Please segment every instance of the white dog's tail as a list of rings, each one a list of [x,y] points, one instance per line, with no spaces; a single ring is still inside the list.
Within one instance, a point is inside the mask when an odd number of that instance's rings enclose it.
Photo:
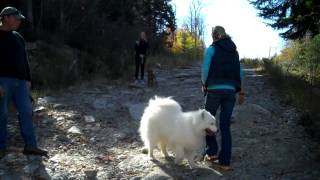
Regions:
[[[165,108],[175,111],[182,111],[182,109],[178,102],[177,102],[170,97],[163,98],[161,97],[155,96],[155,98],[154,99],[150,99],[149,102],[149,107],[161,107],[162,109]]]

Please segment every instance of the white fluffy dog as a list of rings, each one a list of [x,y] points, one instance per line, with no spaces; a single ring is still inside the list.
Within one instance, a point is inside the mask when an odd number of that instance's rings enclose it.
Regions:
[[[194,161],[196,155],[199,150],[203,150],[206,144],[205,141],[205,137],[207,134],[211,135],[217,131],[216,122],[215,118],[207,110],[202,110],[187,112],[182,112],[181,106],[175,101],[169,97],[165,98],[155,97],[154,99],[150,99],[149,104],[145,109],[140,124],[139,132],[142,140],[145,146],[148,150],[148,154],[151,159],[154,159],[153,152],[154,149],[158,144],[165,157],[168,157],[166,147],[172,148],[176,156],[175,159],[175,163],[178,164],[186,157],[191,168],[197,167]]]

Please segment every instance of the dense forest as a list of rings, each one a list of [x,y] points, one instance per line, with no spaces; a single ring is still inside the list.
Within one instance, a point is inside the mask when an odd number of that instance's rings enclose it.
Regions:
[[[133,73],[133,65],[134,43],[138,38],[140,31],[145,31],[149,42],[149,59],[157,61],[164,59],[176,58],[181,61],[193,59],[200,59],[204,47],[203,38],[203,25],[200,29],[199,24],[200,17],[202,26],[204,21],[200,14],[198,6],[202,5],[200,0],[193,0],[193,6],[189,8],[193,15],[189,19],[189,24],[185,23],[185,27],[181,28],[177,27],[175,12],[175,7],[170,0],[67,0],[1,0],[0,7],[13,6],[19,9],[27,17],[19,31],[25,37],[26,41],[32,43],[41,41],[37,45],[35,49],[29,51],[29,55],[33,71],[33,79],[35,83],[41,86],[55,86],[59,84],[69,85],[70,80],[77,80],[79,76],[86,77],[91,73],[102,72],[106,77],[117,78],[124,76],[131,76]],[[78,60],[77,63],[79,67],[76,75],[70,75],[70,68],[74,62],[69,62],[74,55],[67,57],[70,51],[67,47],[74,49]],[[44,73],[49,76],[43,77]],[[64,77],[75,77],[69,79]],[[191,11],[196,8],[198,11]],[[67,82],[60,82],[63,80]]]
[[[137,0],[112,0],[108,1],[96,0],[70,0],[66,1],[60,0],[29,0],[25,1],[21,0],[9,1],[1,1],[0,6],[2,8],[9,5],[14,6],[21,10],[27,16],[27,21],[24,28],[25,34],[29,40],[43,39],[50,41],[55,41],[55,43],[68,44],[78,48],[93,51],[99,46],[103,46],[107,47],[112,45],[112,48],[131,48],[134,40],[138,35],[139,31],[146,31],[150,39],[155,40],[163,36],[163,32],[165,32],[166,27],[170,27],[174,32],[176,25],[174,10],[169,0],[151,0],[147,1]]]

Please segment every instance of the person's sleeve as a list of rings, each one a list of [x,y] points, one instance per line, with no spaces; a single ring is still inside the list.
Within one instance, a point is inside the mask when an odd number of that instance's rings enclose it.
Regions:
[[[206,50],[202,66],[201,73],[201,77],[202,83],[204,86],[207,80],[210,67],[212,59],[212,57],[214,54],[214,48],[215,47],[211,46]]]
[[[148,55],[149,42],[147,40],[146,42],[146,47],[145,54]]]
[[[29,63],[27,53],[25,50],[25,61],[24,65],[25,63],[26,75],[26,80],[31,82],[31,78],[32,80],[31,76],[31,72]]]
[[[26,80],[31,82],[31,72],[29,63],[28,58],[26,47],[26,44],[24,39],[18,32],[14,31],[14,33],[16,36],[17,37],[18,37],[23,45],[25,50],[24,55],[24,64],[26,72]]]
[[[26,80],[31,82],[31,73],[29,60],[25,41],[22,37],[22,41],[24,46],[25,51],[24,49],[24,62],[26,73]]]

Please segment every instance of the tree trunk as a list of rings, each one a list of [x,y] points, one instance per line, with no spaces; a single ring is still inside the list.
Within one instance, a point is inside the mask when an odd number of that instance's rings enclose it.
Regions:
[[[202,1],[200,0],[192,0],[190,5],[189,6],[189,22],[190,30],[189,30],[192,35],[194,39],[193,51],[193,55],[194,59],[198,59],[200,54],[198,44],[201,40],[202,33],[201,35],[202,30],[203,29],[201,29],[204,23],[204,20],[201,11],[203,7]]]
[[[34,29],[34,25],[33,10],[33,0],[27,0],[27,18],[30,23],[30,27],[32,31]]]
[[[45,5],[45,0],[41,0],[40,3],[40,13],[37,24],[36,29],[36,31],[39,31],[37,32],[41,31],[42,27],[43,13],[45,7],[44,3]]]
[[[60,31],[63,32],[65,28],[65,15],[63,7],[64,5],[64,0],[60,0],[60,8],[59,6],[60,10]]]

